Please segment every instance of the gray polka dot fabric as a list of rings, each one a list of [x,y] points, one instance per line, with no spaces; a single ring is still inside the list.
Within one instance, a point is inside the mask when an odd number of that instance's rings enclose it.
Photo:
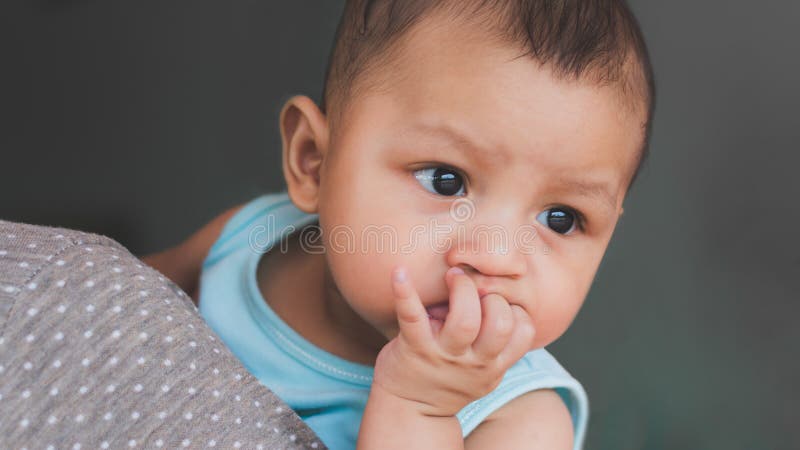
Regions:
[[[0,221],[0,449],[240,448],[245,449],[321,449],[325,446],[288,406],[251,376],[205,324],[189,298],[174,284],[130,254],[122,245],[106,237],[69,230]]]

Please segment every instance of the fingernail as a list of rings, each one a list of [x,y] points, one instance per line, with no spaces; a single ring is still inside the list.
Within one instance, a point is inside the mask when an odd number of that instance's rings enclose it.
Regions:
[[[457,275],[464,274],[464,272],[461,268],[457,267],[451,267],[449,270],[454,274],[452,275]]]
[[[402,283],[406,281],[407,277],[405,270],[401,268],[398,268],[394,270],[393,277],[396,282]]]

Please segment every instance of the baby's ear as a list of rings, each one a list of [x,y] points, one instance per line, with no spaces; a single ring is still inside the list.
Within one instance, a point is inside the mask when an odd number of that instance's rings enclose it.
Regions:
[[[282,142],[282,167],[290,198],[297,208],[307,213],[316,213],[319,194],[320,180],[320,168],[328,150],[329,130],[327,118],[313,101],[306,96],[295,96],[288,100],[281,111],[280,120],[280,127]]]

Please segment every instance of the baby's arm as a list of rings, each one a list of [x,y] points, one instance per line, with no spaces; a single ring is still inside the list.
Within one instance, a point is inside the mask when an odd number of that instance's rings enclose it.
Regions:
[[[570,416],[557,394],[552,391],[537,391],[515,399],[493,414],[464,440],[455,414],[470,402],[491,392],[500,382],[507,369],[521,358],[532,346],[534,331],[529,315],[517,305],[511,305],[498,294],[489,294],[480,300],[473,282],[458,269],[450,269],[446,276],[450,294],[450,308],[445,324],[430,320],[412,285],[397,271],[393,282],[400,333],[382,349],[376,362],[374,381],[361,425],[358,443],[358,450],[399,448],[432,449],[491,449],[498,448],[555,449],[572,447],[572,428]]]
[[[561,397],[554,390],[544,389],[530,392],[513,400],[499,409],[469,434],[465,441],[465,449],[492,449],[496,448],[511,449],[573,449],[574,431],[571,416]]]
[[[199,281],[202,264],[213,244],[218,238],[224,226],[228,221],[243,205],[241,205],[230,209],[218,216],[184,241],[177,245],[162,251],[141,257],[140,259],[163,274],[191,296],[195,304],[197,304],[199,293]]]

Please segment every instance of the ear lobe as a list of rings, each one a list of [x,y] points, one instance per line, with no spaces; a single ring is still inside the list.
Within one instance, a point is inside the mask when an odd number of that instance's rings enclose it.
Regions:
[[[295,96],[288,100],[281,111],[280,120],[280,127],[282,142],[282,167],[290,198],[298,209],[308,213],[316,213],[319,195],[321,167],[327,154],[328,146],[329,130],[327,120],[325,116],[311,99],[305,96]]]

